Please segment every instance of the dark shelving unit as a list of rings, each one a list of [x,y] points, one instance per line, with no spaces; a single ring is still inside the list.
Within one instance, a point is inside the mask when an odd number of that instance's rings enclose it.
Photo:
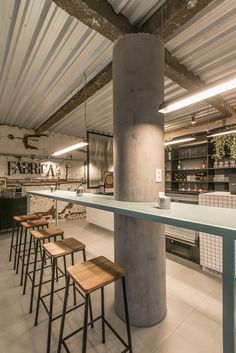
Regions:
[[[172,147],[171,155],[171,159],[168,159],[170,153],[166,152],[166,165],[168,165],[166,172],[166,191],[173,191],[177,193],[186,192],[186,193],[197,192],[228,191],[229,189],[228,175],[232,173],[236,173],[236,163],[232,166],[227,166],[221,165],[215,166],[214,153],[214,146],[210,138],[202,143],[189,145]],[[230,163],[229,155],[226,155],[220,163],[225,164]],[[198,191],[194,190],[198,188]]]

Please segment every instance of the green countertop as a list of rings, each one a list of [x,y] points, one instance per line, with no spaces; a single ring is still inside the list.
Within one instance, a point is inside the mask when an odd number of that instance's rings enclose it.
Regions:
[[[86,206],[116,213],[122,215],[140,218],[147,220],[189,229],[222,236],[232,237],[236,239],[236,209],[230,209],[196,205],[171,202],[171,209],[167,210],[159,209],[157,202],[127,202],[114,200],[113,196],[100,195],[87,193],[79,197],[75,196],[75,192],[58,190],[53,192],[46,190],[27,191],[28,195],[35,195],[39,196]]]

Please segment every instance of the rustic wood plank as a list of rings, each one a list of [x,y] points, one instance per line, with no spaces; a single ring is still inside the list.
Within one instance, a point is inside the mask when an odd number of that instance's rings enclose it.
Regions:
[[[95,290],[105,286],[115,281],[120,279],[125,276],[125,270],[110,260],[103,256],[98,257],[90,260],[67,268],[68,273],[77,284],[85,293],[89,293]]]

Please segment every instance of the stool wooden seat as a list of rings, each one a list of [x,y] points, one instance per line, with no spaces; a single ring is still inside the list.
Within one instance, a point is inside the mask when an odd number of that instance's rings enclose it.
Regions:
[[[21,222],[35,220],[40,218],[37,215],[33,214],[28,214],[26,215],[14,216],[13,219],[18,222]]]
[[[12,258],[12,253],[13,249],[15,251],[14,262],[14,269],[16,268],[17,252],[19,238],[20,224],[21,222],[29,220],[34,220],[39,218],[37,215],[33,214],[29,214],[25,215],[21,215],[13,216],[13,222],[12,233],[10,249],[9,260],[10,262]],[[14,243],[15,235],[15,230],[17,230],[16,235],[16,240]]]
[[[46,239],[50,242],[47,244],[52,244],[54,243],[50,243],[51,239],[56,242],[58,236],[60,236],[62,240],[63,238],[64,240],[64,230],[60,228],[52,227],[47,227],[49,228],[39,229],[35,229],[30,232],[31,235],[29,243],[29,249],[27,259],[25,275],[24,282],[23,293],[24,295],[26,293],[27,283],[28,276],[32,283],[31,289],[30,306],[29,312],[31,313],[33,309],[34,290],[37,285],[35,283],[37,267],[37,262],[38,250],[44,243]],[[34,260],[32,264],[33,264],[33,270],[29,271],[30,260],[32,245],[32,240],[36,241],[35,242]],[[42,222],[37,222],[37,225],[48,225],[48,221],[39,220]],[[28,228],[28,225],[26,225],[26,228]],[[31,276],[31,272],[32,274],[32,279]],[[35,222],[34,225],[36,224]],[[42,253],[41,256],[42,258]]]
[[[64,233],[63,229],[60,228],[50,227],[49,228],[33,230],[31,231],[31,235],[36,239],[40,240],[49,238],[51,237],[55,237],[64,234]]]
[[[105,286],[108,284],[120,279],[125,276],[125,270],[116,264],[105,257],[101,256],[91,260],[72,266],[68,267],[67,271],[70,276],[82,290],[86,293],[90,293],[97,289]]]
[[[125,278],[125,270],[110,260],[103,256],[99,256],[91,260],[71,266],[67,268],[67,277],[61,324],[57,353],[61,353],[61,347],[63,345],[67,353],[70,352],[67,343],[66,345],[66,340],[70,339],[73,335],[83,330],[82,349],[82,353],[86,353],[87,343],[87,332],[88,326],[92,326],[94,322],[101,318],[102,322],[102,342],[105,343],[105,325],[107,325],[125,347],[122,353],[127,352],[132,353],[132,346],[129,319]],[[126,322],[127,338],[127,344],[105,318],[105,312],[104,289],[105,286],[118,280],[122,281],[124,308]],[[85,296],[84,323],[82,327],[64,337],[63,336],[65,320],[67,309],[68,292],[70,284],[70,279],[81,289]],[[101,290],[101,315],[94,319],[91,319],[91,322],[88,322],[88,310],[90,303],[90,293],[99,289]]]
[[[65,287],[58,289],[54,292],[55,272],[57,268],[62,272],[60,268],[58,267],[57,262],[59,258],[63,258],[64,266],[64,278],[67,278],[66,271],[66,259],[71,256],[71,264],[74,265],[74,254],[77,252],[82,252],[83,260],[86,261],[85,245],[79,241],[73,238],[67,238],[59,241],[44,243],[42,247],[43,249],[43,253],[39,284],[38,287],[38,294],[36,311],[35,320],[35,327],[38,323],[38,319],[40,303],[42,302],[45,309],[48,315],[48,325],[47,348],[47,353],[50,353],[51,332],[52,326],[52,322],[57,319],[58,319],[62,316],[61,312],[58,316],[53,316],[53,311],[54,293],[65,289]],[[44,286],[43,278],[45,266],[45,262],[46,254],[51,261],[51,288],[49,293],[41,295],[43,284]],[[84,295],[78,288],[77,291],[74,283],[71,285],[73,286],[74,306],[70,311],[75,309],[85,304],[84,299]],[[83,299],[82,303],[77,304],[76,295],[76,291],[79,292]],[[44,298],[49,296],[49,307],[47,308]],[[92,320],[92,312],[91,303],[89,303],[91,320]]]
[[[47,243],[43,245],[43,247],[48,254],[52,257],[54,258],[64,256],[68,254],[70,254],[74,252],[80,251],[85,249],[85,245],[77,240],[73,238],[68,238],[66,239],[57,241],[53,243]]]
[[[26,222],[25,220],[25,222],[21,222],[21,226],[25,229],[29,229],[38,227],[47,226],[49,225],[49,222],[46,220],[40,219],[36,219],[34,220],[30,220]]]
[[[28,230],[42,227],[47,227],[49,226],[49,222],[47,220],[41,219],[36,219],[34,220],[24,221],[20,223],[21,229],[20,239],[19,244],[19,251],[17,263],[17,274],[18,272],[19,262],[20,258],[22,261],[21,278],[20,285],[23,285],[24,273],[25,264],[26,250],[27,238],[27,234]],[[22,242],[23,231],[25,232],[24,236],[24,240]],[[23,248],[22,255],[21,257],[21,248],[23,244]],[[30,238],[31,240],[31,235]]]

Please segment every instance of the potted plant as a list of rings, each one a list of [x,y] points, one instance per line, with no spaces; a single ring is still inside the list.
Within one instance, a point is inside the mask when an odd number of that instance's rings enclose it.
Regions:
[[[230,158],[231,160],[235,162],[236,158],[236,134],[232,134],[228,135],[226,140],[226,144],[229,150]]]
[[[225,151],[226,141],[227,140],[226,136],[222,135],[224,136],[217,136],[212,139],[212,143],[214,144],[214,152],[213,157],[216,162],[214,164],[216,168],[218,164],[218,162],[220,162],[225,155]]]

